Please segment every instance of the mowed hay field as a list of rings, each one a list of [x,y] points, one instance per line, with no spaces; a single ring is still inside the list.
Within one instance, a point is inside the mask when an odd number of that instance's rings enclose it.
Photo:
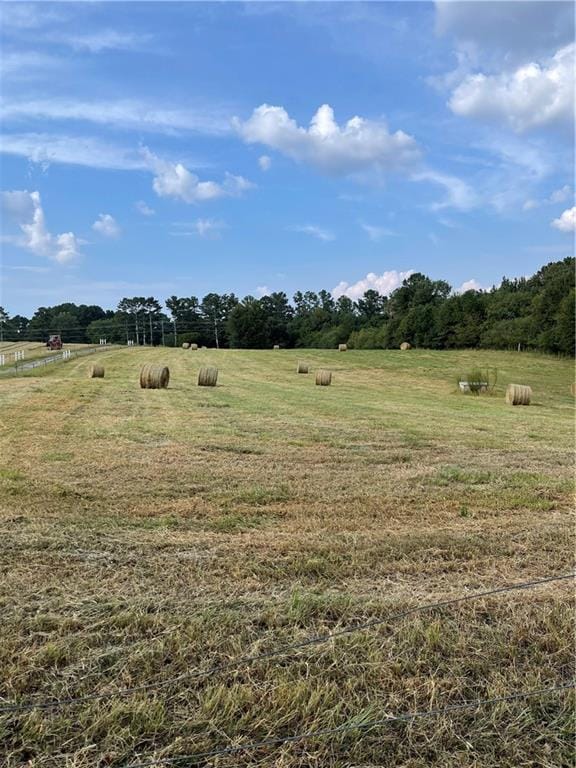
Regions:
[[[573,362],[537,355],[489,352],[365,351],[193,351],[158,349],[121,349],[47,368],[40,373],[0,381],[0,403],[3,414],[0,453],[1,581],[0,705],[51,702],[57,707],[0,713],[0,764],[8,766],[92,767],[145,765],[165,757],[168,765],[299,767],[513,768],[573,766],[573,691],[566,690],[366,728],[352,728],[396,714],[441,709],[474,700],[563,685],[573,678],[573,584],[568,580],[400,616],[407,609],[515,583],[571,572],[573,553]],[[456,377],[479,364],[499,369],[496,396],[458,395]],[[235,661],[374,619],[380,624],[287,654],[234,665]],[[213,757],[174,758],[344,725],[342,732]],[[140,389],[138,380],[144,362],[170,367],[168,389]],[[509,382],[532,386],[530,407],[507,407],[503,394]],[[218,387],[196,387],[200,364],[219,367]],[[334,372],[330,387],[313,385],[317,367]],[[98,361],[106,367],[104,379],[87,379],[88,367]],[[297,360],[310,362],[311,374],[296,375]],[[66,699],[94,695],[103,696],[70,704]]]

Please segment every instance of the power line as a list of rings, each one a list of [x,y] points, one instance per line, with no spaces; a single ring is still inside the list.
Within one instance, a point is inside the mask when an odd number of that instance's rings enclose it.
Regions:
[[[435,609],[515,590],[527,589],[549,583],[574,578],[574,574],[570,573],[506,586],[429,604],[414,607],[384,618],[380,618],[343,628],[327,634],[315,636],[289,645],[285,645],[264,653],[241,657],[205,670],[187,671],[172,678],[139,685],[112,692],[98,692],[77,697],[70,697],[48,701],[13,703],[0,706],[0,713],[28,711],[36,709],[46,710],[118,697],[123,697],[150,690],[158,690],[187,679],[198,679],[256,662],[286,655],[310,646],[325,643],[335,638],[376,627],[412,615]]]
[[[225,747],[210,751],[173,757],[151,759],[129,764],[126,768],[149,768],[162,765],[174,765],[184,761],[197,761],[219,756],[235,754],[246,751],[253,751],[257,749],[302,741],[357,730],[365,730],[383,726],[395,722],[408,722],[421,718],[434,717],[465,709],[475,709],[485,705],[512,701],[564,691],[575,686],[575,680],[569,683],[550,687],[518,692],[504,696],[470,701],[435,709],[389,715],[381,719],[356,723],[346,723],[340,726],[305,732],[283,737],[273,737],[256,742],[235,746]]]

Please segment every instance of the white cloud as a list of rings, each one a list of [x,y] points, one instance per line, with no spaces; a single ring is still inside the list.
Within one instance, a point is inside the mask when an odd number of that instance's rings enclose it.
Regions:
[[[401,131],[390,133],[385,123],[368,120],[356,116],[349,120],[341,127],[335,122],[332,108],[326,104],[320,107],[313,117],[308,128],[299,127],[283,107],[264,104],[254,110],[252,115],[245,123],[235,117],[233,123],[240,136],[248,143],[259,143],[277,150],[299,162],[307,163],[323,172],[331,174],[350,174],[374,170],[385,171],[398,169],[410,164],[420,155],[414,138]]]
[[[552,192],[548,200],[552,204],[564,202],[570,198],[572,194],[572,188],[568,185],[563,186],[563,187]]]
[[[412,178],[415,181],[426,181],[443,187],[446,193],[446,197],[441,201],[432,204],[431,210],[441,210],[445,208],[453,208],[461,210],[469,210],[479,204],[478,197],[475,191],[464,181],[456,177],[431,170],[427,170],[413,175]]]
[[[193,224],[193,228],[197,234],[201,237],[209,239],[216,239],[221,236],[220,232],[228,226],[223,221],[214,219],[204,219],[198,218]]]
[[[572,4],[561,2],[523,2],[501,0],[497,2],[436,2],[436,27],[439,34],[452,34],[470,50],[471,46],[486,53],[496,53],[502,58],[514,61],[525,60],[527,56],[542,55],[551,49],[555,50],[571,41],[574,35],[574,16]]]
[[[290,231],[306,234],[319,240],[326,242],[335,240],[336,236],[330,231],[315,225],[294,225],[287,228]]]
[[[443,226],[450,229],[457,229],[459,228],[459,224],[445,217],[439,217],[438,222]]]
[[[231,132],[229,112],[224,108],[202,107],[185,109],[170,107],[133,99],[83,101],[63,98],[52,99],[28,99],[2,104],[1,114],[4,121],[68,121],[72,120],[104,125],[124,130],[132,130],[171,134],[182,132],[200,133],[210,135],[221,135]]]
[[[258,162],[260,169],[265,172],[271,168],[272,162],[271,158],[267,155],[263,155],[259,157]]]
[[[207,239],[220,239],[222,231],[227,228],[226,222],[217,219],[205,218],[200,218],[191,222],[172,222],[173,231],[168,234],[175,237],[183,237],[198,236]]]
[[[26,158],[32,162],[47,165],[54,163],[77,165],[95,168],[126,170],[145,170],[149,166],[140,152],[92,137],[79,137],[62,134],[24,133],[22,134],[5,134],[0,145],[1,152]]]
[[[359,222],[360,226],[363,230],[368,236],[371,241],[376,242],[380,241],[384,237],[395,236],[398,234],[387,228],[379,226],[368,224],[364,222]]]
[[[551,222],[551,226],[562,232],[569,233],[576,232],[576,205],[570,209],[565,210],[560,217],[555,219]]]
[[[47,54],[34,51],[4,51],[0,59],[0,73],[6,83],[7,79],[20,81],[36,79],[39,77],[45,78],[54,76],[54,71],[63,67],[63,60]]]
[[[370,289],[375,290],[382,295],[388,295],[397,288],[402,285],[402,282],[413,274],[414,270],[400,272],[394,270],[390,271],[386,271],[380,275],[373,273],[368,273],[366,277],[353,284],[342,281],[332,290],[332,295],[336,298],[345,295],[352,299],[357,299],[363,296],[366,291]]]
[[[5,28],[10,28],[16,30],[28,30],[38,28],[52,22],[57,22],[61,21],[65,18],[60,10],[56,11],[55,6],[51,3],[47,8],[47,4],[43,3],[14,2],[3,4],[2,10],[2,23]]]
[[[63,233],[58,235],[52,235],[47,229],[39,192],[17,191],[2,192],[2,201],[3,205],[16,221],[23,235],[14,239],[15,244],[36,254],[47,257],[59,263],[67,263],[77,259],[80,255],[80,246],[83,242],[72,232]]]
[[[115,219],[109,214],[103,214],[101,213],[96,221],[92,224],[92,229],[107,238],[115,238],[119,237],[121,230]]]
[[[106,29],[87,34],[71,34],[53,33],[43,37],[47,41],[68,46],[77,51],[87,51],[91,53],[97,53],[108,50],[150,50],[151,35],[144,35],[131,32],[123,32],[112,29]]]
[[[468,291],[478,291],[483,290],[482,286],[477,280],[472,278],[472,279],[463,282],[457,291],[457,293],[462,294]]]
[[[134,206],[137,211],[144,216],[149,217],[154,216],[156,212],[142,200],[135,202]]]
[[[256,287],[256,292],[258,296],[260,298],[264,296],[270,295],[271,291],[269,287],[265,285],[261,285]]]
[[[55,249],[51,258],[62,264],[71,262],[79,258],[81,254],[79,248],[81,241],[71,232],[60,234],[54,238],[56,244]]]
[[[513,71],[490,75],[479,73],[466,76],[453,92],[448,104],[454,113],[463,116],[503,122],[519,133],[529,129],[547,126],[572,120],[574,111],[574,57],[575,45],[571,44],[561,49],[551,58],[542,63],[532,62]]]
[[[180,199],[188,203],[197,203],[225,197],[237,197],[255,185],[242,177],[226,173],[223,182],[207,181],[202,181],[181,163],[174,163],[161,159],[145,148],[143,152],[150,168],[155,175],[153,183],[154,190],[158,196]]]
[[[553,191],[548,198],[540,200],[534,199],[532,198],[527,200],[523,205],[523,210],[532,210],[541,206],[561,203],[566,201],[572,196],[572,188],[568,185],[563,186],[563,187]]]

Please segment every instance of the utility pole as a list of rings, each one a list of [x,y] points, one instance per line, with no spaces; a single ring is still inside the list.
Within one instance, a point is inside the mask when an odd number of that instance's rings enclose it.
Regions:
[[[165,341],[164,322],[162,318],[161,323],[161,330],[162,346],[165,346]]]
[[[215,338],[216,348],[219,349],[219,340],[218,335],[217,320],[215,316],[214,319],[214,332]]]
[[[153,345],[153,338],[152,319],[152,315],[149,311],[149,317],[150,337],[150,344]]]

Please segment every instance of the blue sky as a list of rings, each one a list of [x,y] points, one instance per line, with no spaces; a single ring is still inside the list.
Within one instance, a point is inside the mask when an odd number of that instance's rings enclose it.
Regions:
[[[211,291],[250,294],[325,288],[357,298],[369,287],[388,293],[412,270],[449,280],[455,290],[496,285],[502,276],[530,275],[543,264],[572,254],[574,235],[574,164],[573,153],[574,25],[572,4],[551,2],[347,3],[2,3],[2,263],[0,303],[12,314],[67,300],[113,307],[125,295],[202,295]]]

